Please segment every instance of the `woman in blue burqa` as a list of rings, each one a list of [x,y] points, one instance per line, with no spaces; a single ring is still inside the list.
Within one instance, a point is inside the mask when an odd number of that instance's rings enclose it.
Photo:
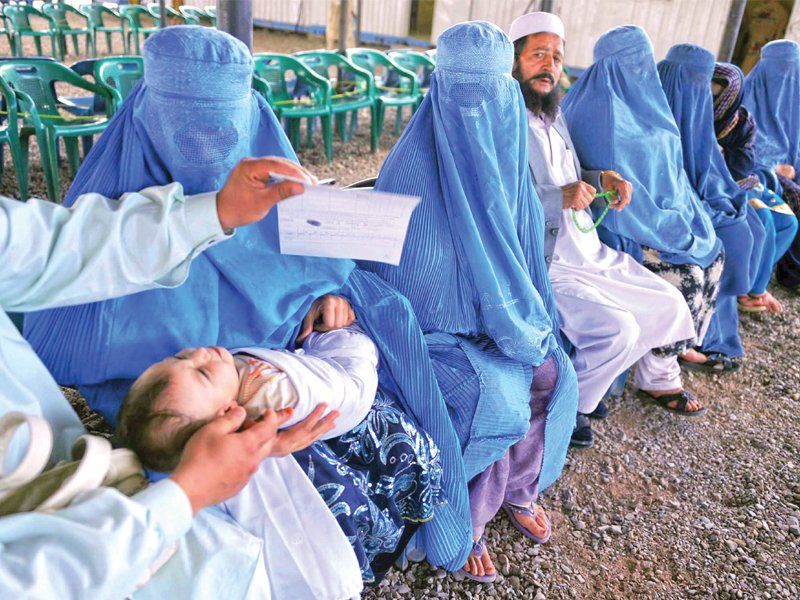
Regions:
[[[568,357],[559,345],[559,322],[543,256],[543,214],[528,168],[525,108],[519,86],[511,76],[514,47],[503,32],[487,22],[474,22],[452,26],[438,38],[437,61],[428,95],[384,163],[375,187],[380,190],[422,197],[413,215],[400,267],[372,263],[365,266],[399,289],[411,302],[425,335],[434,369],[461,445],[469,486],[474,548],[463,570],[470,579],[489,582],[497,576],[484,541],[484,528],[502,506],[519,532],[539,543],[548,540],[551,526],[543,509],[535,504],[538,492],[552,483],[560,474],[577,411],[577,379]]]
[[[112,422],[130,382],[151,364],[184,348],[201,346],[293,348],[302,321],[320,297],[334,293],[349,300],[358,320],[380,350],[380,384],[373,410],[355,430],[328,443],[317,443],[295,455],[337,518],[358,557],[364,581],[375,581],[420,522],[429,561],[444,566],[462,565],[470,547],[469,511],[464,470],[456,438],[435,380],[422,334],[407,300],[374,275],[356,269],[352,261],[280,255],[276,210],[259,223],[238,230],[233,238],[208,250],[194,261],[187,281],[179,288],[150,291],[120,299],[39,313],[26,320],[26,336],[60,383],[77,385],[92,407]],[[124,103],[85,161],[64,202],[69,206],[80,194],[93,190],[115,198],[127,190],[178,181],[189,195],[218,190],[237,161],[247,156],[274,155],[298,160],[269,105],[251,89],[252,59],[246,46],[227,34],[203,27],[175,27],[158,31],[144,45],[144,77]],[[147,244],[146,233],[136,243]]]
[[[714,56],[707,50],[699,46],[688,44],[679,44],[670,49],[665,59],[657,64],[662,85],[680,133],[683,150],[684,168],[693,187],[711,218],[715,232],[725,248],[725,260],[716,310],[701,348],[702,353],[713,358],[723,355],[731,359],[743,356],[744,350],[740,339],[737,301],[739,296],[745,295],[752,289],[764,255],[766,231],[754,208],[750,207],[747,193],[738,186],[730,174],[718,146],[714,132],[712,82],[715,63]]]
[[[798,229],[798,220],[786,202],[770,188],[761,183],[759,173],[771,182],[771,188],[777,187],[777,176],[774,172],[756,171],[756,145],[757,127],[755,120],[743,104],[744,90],[744,75],[738,66],[727,63],[716,63],[711,84],[714,98],[714,125],[717,142],[724,157],[726,165],[739,188],[747,192],[749,202],[763,223],[766,233],[764,255],[750,291],[738,299],[739,310],[750,312],[782,312],[782,305],[767,289],[774,267],[792,244]]]
[[[762,183],[778,194],[784,199],[795,214],[800,214],[800,100],[800,44],[789,40],[776,40],[762,47],[760,60],[745,79],[743,103],[755,119],[757,130],[755,143],[756,171]],[[776,280],[782,285],[800,291],[800,235],[796,235],[790,247],[778,264],[776,271]]]
[[[574,83],[561,105],[581,162],[587,169],[609,164],[633,184],[632,202],[623,212],[610,211],[598,230],[605,243],[628,252],[642,260],[644,265],[677,287],[682,293],[691,311],[695,326],[695,337],[654,351],[658,355],[678,355],[684,366],[694,366],[692,362],[708,363],[706,367],[716,370],[733,369],[730,359],[722,356],[708,358],[695,350],[703,341],[714,313],[724,261],[724,252],[709,215],[686,174],[680,134],[660,81],[650,40],[645,31],[636,25],[613,28],[601,36],[594,48],[595,63]],[[641,390],[639,395],[649,400]]]

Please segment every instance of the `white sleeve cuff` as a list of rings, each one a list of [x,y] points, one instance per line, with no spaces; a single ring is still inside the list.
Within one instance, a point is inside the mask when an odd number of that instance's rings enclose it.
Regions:
[[[232,233],[227,233],[223,230],[219,221],[217,206],[217,191],[212,191],[185,197],[185,205],[186,225],[197,245],[197,251],[201,251],[210,246],[224,239],[231,237]]]
[[[137,502],[145,506],[163,534],[165,544],[169,545],[178,540],[190,530],[193,518],[191,504],[185,492],[177,483],[169,479],[164,479],[150,486],[132,497]]]

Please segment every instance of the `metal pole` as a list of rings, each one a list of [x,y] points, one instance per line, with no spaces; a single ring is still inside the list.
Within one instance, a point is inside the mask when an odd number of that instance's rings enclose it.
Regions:
[[[731,6],[722,40],[718,54],[718,59],[722,62],[730,62],[732,58],[741,26],[747,0],[733,0]]]
[[[357,7],[356,35],[356,45],[360,47],[361,45],[362,24],[363,8],[363,0],[358,0]]]
[[[339,13],[340,20],[339,25],[340,29],[339,34],[339,50],[340,54],[345,55],[347,48],[348,29],[349,11],[349,4],[348,0],[340,0],[340,15]]]
[[[544,12],[553,13],[554,11],[554,4],[555,4],[554,0],[542,0],[542,4],[541,11]]]
[[[217,25],[218,29],[227,32],[246,44],[252,53],[253,22],[252,11],[252,0],[217,0]]]
[[[159,28],[164,28],[168,26],[166,12],[166,0],[159,0],[159,15],[160,21]]]

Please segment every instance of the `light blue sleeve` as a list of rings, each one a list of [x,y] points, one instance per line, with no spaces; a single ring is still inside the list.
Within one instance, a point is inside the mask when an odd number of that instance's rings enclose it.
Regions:
[[[127,194],[119,200],[111,200],[96,194],[85,194],[71,209],[35,198],[24,203],[0,197],[0,304],[6,311],[23,312],[57,306],[90,302],[132,293],[156,286],[172,287],[180,284],[187,276],[191,259],[198,253],[224,237],[216,212],[216,193],[199,194],[186,203],[180,184],[175,183]]]
[[[22,513],[0,518],[0,597],[24,599],[58,598],[63,600],[93,598],[124,598],[132,592],[164,550],[179,540],[190,529],[192,517],[189,501],[178,485],[169,479],[153,485],[131,499],[112,489],[104,488],[85,494],[68,507],[54,513]]]

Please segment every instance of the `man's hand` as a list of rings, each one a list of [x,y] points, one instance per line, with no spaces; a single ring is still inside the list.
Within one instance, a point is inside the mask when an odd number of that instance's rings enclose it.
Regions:
[[[262,218],[281,200],[304,193],[304,185],[295,182],[285,181],[270,185],[266,184],[270,171],[293,177],[315,184],[317,180],[313,175],[303,168],[287,159],[275,157],[246,158],[239,162],[229,176],[225,186],[217,193],[217,208],[220,224],[225,231],[256,222]]]
[[[243,488],[264,458],[269,456],[278,434],[276,429],[291,417],[292,411],[271,412],[262,421],[240,432],[239,429],[245,421],[246,413],[242,407],[236,406],[197,431],[187,442],[180,462],[170,478],[180,485],[190,500],[194,515],[202,508],[226,500]]]
[[[795,168],[791,165],[787,164],[779,164],[774,169],[775,173],[791,180],[794,180],[796,176],[796,172]]]
[[[312,331],[324,332],[339,329],[349,325],[357,319],[349,302],[344,298],[331,294],[327,294],[315,300],[304,319],[300,332],[297,337],[296,343],[298,348]]]
[[[601,183],[604,192],[613,191],[617,191],[616,202],[612,203],[612,208],[620,211],[630,203],[632,194],[632,184],[624,179],[616,173],[611,171],[606,171],[602,174]]]
[[[582,210],[588,207],[593,201],[596,190],[594,187],[582,181],[577,181],[561,188],[563,196],[563,208],[566,209]]]

